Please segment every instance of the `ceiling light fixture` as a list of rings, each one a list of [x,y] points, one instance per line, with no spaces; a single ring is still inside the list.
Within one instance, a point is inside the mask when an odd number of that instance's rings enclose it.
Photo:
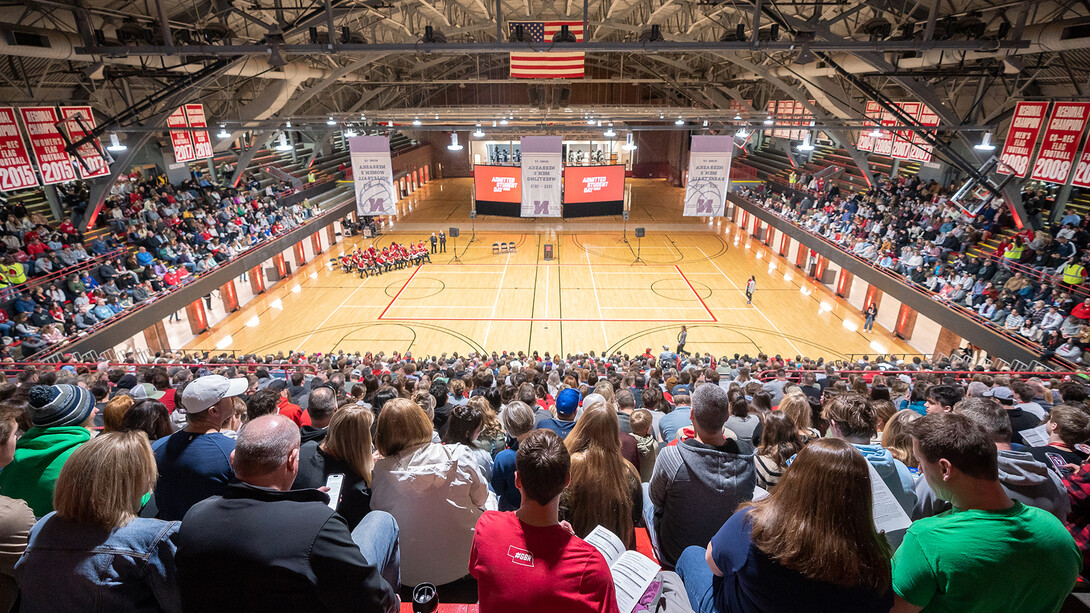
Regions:
[[[344,133],[345,137],[349,138],[356,137],[358,134],[355,130],[350,127],[346,129]]]
[[[733,119],[736,121],[738,121],[742,120],[742,116],[739,114],[737,112]]]
[[[774,123],[774,118],[771,116],[769,116],[763,121],[764,125],[773,125]]]
[[[292,127],[291,122],[290,120],[287,120],[285,124],[285,127],[290,129]]]
[[[459,144],[457,134],[452,132],[451,135],[451,144],[447,146],[448,150],[455,151],[459,151],[463,149],[463,145]]]
[[[506,117],[503,117],[499,122],[499,123],[501,126],[505,126],[509,123]]]
[[[327,121],[327,125],[332,126],[336,125],[336,120],[331,116],[330,116]]]
[[[876,127],[870,132],[869,136],[875,139],[882,138],[882,131],[877,127]]]
[[[632,133],[628,133],[626,136],[626,142],[621,148],[627,151],[632,151],[638,149],[634,142],[634,137]]]
[[[279,144],[276,146],[276,150],[281,151],[288,151],[292,150],[292,146],[287,143],[287,137],[286,133],[282,132],[279,136]]]
[[[593,118],[588,118],[586,122],[586,123],[588,126],[592,126],[596,123],[595,122]]]
[[[221,124],[219,133],[217,134],[217,138],[224,139],[225,139],[230,137],[230,133],[229,133],[225,130],[225,126]]]
[[[615,131],[613,130],[612,126],[609,126],[605,132],[603,134],[604,137],[609,138],[614,138],[616,135]]]
[[[118,135],[115,133],[110,133],[110,140],[111,144],[107,148],[108,151],[115,152],[119,152],[127,150],[127,146],[120,143]]]
[[[418,116],[412,121],[412,126],[418,126],[422,125],[422,123]]]
[[[811,133],[807,132],[803,134],[803,140],[801,144],[796,148],[800,151],[810,151],[814,150],[814,146],[811,143]]]
[[[974,149],[981,151],[994,151],[996,147],[991,141],[992,135],[990,132],[984,134],[982,142],[974,146]]]
[[[476,125],[476,129],[473,133],[473,136],[477,138],[482,138],[486,135],[485,134],[481,129],[481,124],[479,123],[477,124]]]
[[[679,115],[678,119],[674,122],[676,126],[677,125],[680,126],[685,125],[685,122],[683,118]]]

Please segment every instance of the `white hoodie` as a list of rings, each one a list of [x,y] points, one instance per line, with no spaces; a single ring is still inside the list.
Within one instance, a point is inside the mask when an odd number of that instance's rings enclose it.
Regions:
[[[477,467],[477,462],[463,445],[447,446],[430,442],[406,450],[396,456],[377,460],[373,474],[371,509],[389,512],[398,522],[401,560],[401,582],[409,587],[425,581],[439,585],[454,581],[468,575],[468,565],[475,525],[484,510],[497,508],[494,496],[490,497],[487,484]]]

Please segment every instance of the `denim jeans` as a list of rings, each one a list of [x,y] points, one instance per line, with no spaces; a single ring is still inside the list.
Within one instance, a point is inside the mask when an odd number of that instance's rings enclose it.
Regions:
[[[373,510],[364,517],[352,532],[352,538],[369,564],[375,565],[382,576],[396,593],[400,586],[400,569],[399,530],[395,517],[384,511]]]
[[[655,529],[655,514],[656,510],[650,498],[649,491],[649,483],[641,483],[642,488],[643,506],[642,512],[648,536],[657,558],[661,559],[661,555],[659,552],[659,546],[657,536]]]
[[[715,577],[705,559],[706,549],[698,546],[690,546],[684,550],[678,560],[675,571],[682,579],[692,607],[697,613],[718,613],[713,588]]]

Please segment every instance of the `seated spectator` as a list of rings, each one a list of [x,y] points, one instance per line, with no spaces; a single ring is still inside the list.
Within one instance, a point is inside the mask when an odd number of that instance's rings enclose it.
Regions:
[[[782,477],[787,467],[787,461],[800,451],[803,445],[794,422],[787,414],[781,411],[773,411],[765,418],[761,442],[755,453],[756,486],[770,491]]]
[[[432,422],[418,405],[409,400],[397,398],[385,403],[378,415],[374,444],[382,458],[376,461],[373,475],[371,509],[389,512],[395,518],[401,532],[401,571],[403,584],[411,587],[426,581],[441,586],[466,578],[474,525],[487,506],[495,507],[495,501],[490,502],[487,482],[482,479],[475,459],[458,446],[450,447],[432,442]]]
[[[536,427],[551,430],[559,435],[562,439],[567,437],[576,426],[576,415],[581,398],[577,390],[569,388],[560,391],[556,397],[555,407],[556,416],[544,419],[538,422]]]
[[[463,453],[474,459],[481,476],[486,483],[490,481],[492,476],[493,462],[492,456],[487,452],[477,448],[474,444],[483,430],[483,416],[475,401],[468,404],[456,407],[450,412],[446,430],[442,438],[443,445],[455,447],[461,446],[459,453]]]
[[[142,431],[148,436],[149,440],[153,442],[170,436],[173,432],[169,413],[165,404],[158,400],[146,398],[137,401],[124,411],[117,429],[121,431]]]
[[[756,480],[753,446],[743,440],[728,439],[724,435],[724,427],[730,408],[726,392],[718,386],[706,384],[698,387],[693,397],[693,426],[696,436],[664,448],[659,453],[648,489],[648,499],[644,501],[644,518],[660,561],[666,567],[672,567],[686,547],[704,543],[718,530],[740,504],[752,499]]]
[[[181,611],[175,567],[175,557],[179,523],[137,517],[143,496],[154,487],[156,476],[155,462],[147,438],[140,432],[105,433],[76,449],[60,471],[54,502],[57,509],[41,519],[31,531],[26,552],[15,567],[16,578],[20,587],[23,611],[94,610],[129,611]]]
[[[865,458],[876,470],[906,513],[911,513],[916,501],[914,490],[914,478],[904,463],[894,458],[891,453],[879,444],[870,444],[877,432],[876,422],[877,416],[871,401],[861,394],[849,392],[837,395],[825,404],[823,417],[830,422],[829,436],[846,440],[860,450]]]
[[[308,407],[305,411],[309,418],[310,424],[300,427],[302,444],[313,441],[320,442],[326,434],[328,426],[333,415],[338,409],[337,392],[328,384],[322,384],[314,387],[306,398]]]
[[[558,510],[561,493],[570,481],[570,457],[563,441],[552,431],[541,429],[524,434],[517,451],[515,478],[520,495],[520,507],[514,512],[485,512],[477,522],[469,562],[470,572],[477,582],[481,613],[503,613],[515,610],[609,613],[618,611],[613,581],[608,564],[599,551],[570,532],[570,527],[559,523]],[[511,551],[524,552],[531,564],[512,556]]]
[[[1058,471],[1066,464],[1078,465],[1086,461],[1086,455],[1075,448],[1090,441],[1090,414],[1084,406],[1062,404],[1052,407],[1045,425],[1049,438],[1048,444],[1042,447],[1029,448],[1029,453],[1038,461]]]
[[[1049,466],[1037,460],[1028,452],[1012,450],[1010,422],[1001,406],[991,398],[967,398],[957,404],[955,411],[970,418],[974,423],[983,428],[997,448],[998,476],[1000,485],[1011,499],[1045,510],[1063,521],[1072,507],[1060,478]],[[912,514],[913,520],[934,516],[951,509],[951,502],[939,498],[925,479],[920,479],[916,486],[917,502]]]
[[[1058,611],[1073,587],[1082,563],[1082,555],[1061,522],[1047,512],[1011,499],[999,482],[996,446],[985,431],[964,414],[930,414],[910,424],[909,429],[924,478],[938,497],[950,501],[957,510],[913,522],[893,560],[893,588],[897,596],[896,611],[955,610],[967,613],[1001,611]]]
[[[221,433],[221,429],[234,415],[233,397],[247,391],[246,379],[231,379],[218,375],[208,375],[194,380],[183,389],[181,399],[187,421],[185,428],[168,437],[157,440],[153,447],[159,474],[155,495],[158,517],[169,520],[180,520],[194,504],[211,496],[221,494],[234,476],[229,458],[235,446],[235,441]]]
[[[66,385],[37,385],[30,388],[28,411],[32,427],[18,440],[14,459],[0,474],[0,494],[25,501],[37,517],[42,517],[53,510],[54,488],[62,467],[76,449],[90,440],[96,410],[93,394],[82,386]]]
[[[517,486],[515,477],[516,467],[516,454],[522,442],[534,428],[534,411],[523,401],[514,401],[505,408],[500,417],[509,440],[514,442],[496,456],[493,464],[490,484],[498,499],[498,507],[501,512],[518,510],[521,504],[521,494]]]
[[[813,417],[813,409],[810,401],[819,402],[821,395],[820,390],[815,395],[788,394],[780,404],[779,410],[787,415],[796,426],[796,430],[801,444],[805,444],[810,441],[821,437],[821,433],[816,429],[812,427]],[[763,436],[764,426],[762,426],[762,440]],[[728,419],[728,428],[730,423]]]
[[[641,516],[643,496],[638,470],[622,456],[619,429],[615,411],[603,405],[586,410],[565,442],[572,461],[571,480],[560,499],[561,516],[571,524],[576,534],[584,539],[598,524],[614,532],[630,549],[635,547],[634,526]]]
[[[640,461],[640,470],[641,482],[648,483],[652,476],[658,453],[658,444],[652,432],[653,418],[651,412],[646,409],[639,409],[632,412],[630,423],[632,434],[636,442]]]
[[[739,611],[888,612],[893,602],[889,545],[874,529],[870,480],[866,461],[853,446],[839,440],[825,438],[813,442],[802,449],[769,497],[743,506],[726,521],[706,546],[687,547],[676,565],[694,610],[703,613],[726,613]]]
[[[761,411],[747,401],[743,393],[736,391],[728,395],[730,402],[730,413],[725,425],[732,432],[736,435],[739,441],[743,441],[754,447],[761,440],[763,429]]]
[[[397,549],[398,527],[389,515],[373,511],[351,532],[342,517],[327,506],[328,495],[316,489],[292,490],[299,464],[299,428],[289,419],[276,415],[266,415],[247,423],[240,431],[231,461],[238,480],[226,487],[223,493],[198,503],[187,513],[178,537],[177,567],[182,606],[187,611],[370,611],[392,613],[398,610],[399,600],[393,585],[398,583]],[[247,589],[239,589],[241,577]]]
[[[926,407],[927,413],[940,412],[948,412],[952,411],[954,406],[961,398],[961,393],[959,389],[950,385],[937,385],[927,388],[926,397]]]
[[[681,430],[692,426],[691,413],[691,400],[688,388],[682,385],[675,385],[671,394],[675,408],[658,420],[658,425],[663,441],[668,443],[675,440]]]
[[[1021,445],[1025,443],[1020,432],[1037,426],[1040,422],[1034,415],[1014,406],[1014,394],[1009,387],[998,386],[984,392],[983,397],[993,398],[1006,410],[1012,429],[1012,441]]]
[[[30,532],[36,521],[33,513],[24,500],[0,496],[0,611],[11,611],[17,599],[18,593],[14,571],[16,563],[25,550]],[[7,401],[0,404],[0,468],[7,466],[13,461],[17,446],[18,420],[25,413],[19,403]]]
[[[892,456],[913,471],[918,468],[918,462],[913,454],[911,440],[906,431],[907,425],[919,417],[919,413],[910,409],[903,409],[893,414],[887,421],[881,434],[880,441],[883,448],[889,451]]]

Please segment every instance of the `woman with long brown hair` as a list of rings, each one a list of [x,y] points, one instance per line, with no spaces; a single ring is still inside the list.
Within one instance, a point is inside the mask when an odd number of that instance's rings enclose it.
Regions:
[[[764,419],[761,441],[754,458],[757,478],[757,486],[770,491],[780,479],[787,466],[787,460],[796,454],[803,446],[794,421],[784,411],[773,411]]]
[[[642,492],[639,473],[633,465],[622,457],[616,412],[602,404],[586,410],[564,442],[571,456],[571,482],[561,495],[560,506],[561,518],[570,522],[578,536],[585,537],[599,524],[612,531],[631,549],[635,546],[634,523],[642,514]]]
[[[728,613],[738,611],[805,611],[813,613],[888,612],[892,606],[890,546],[874,529],[871,484],[867,462],[859,451],[845,441],[827,438],[814,441],[801,450],[769,497],[742,505],[711,540],[706,550],[700,547],[687,547],[676,565],[676,572],[682,577],[693,608],[700,612]]]

